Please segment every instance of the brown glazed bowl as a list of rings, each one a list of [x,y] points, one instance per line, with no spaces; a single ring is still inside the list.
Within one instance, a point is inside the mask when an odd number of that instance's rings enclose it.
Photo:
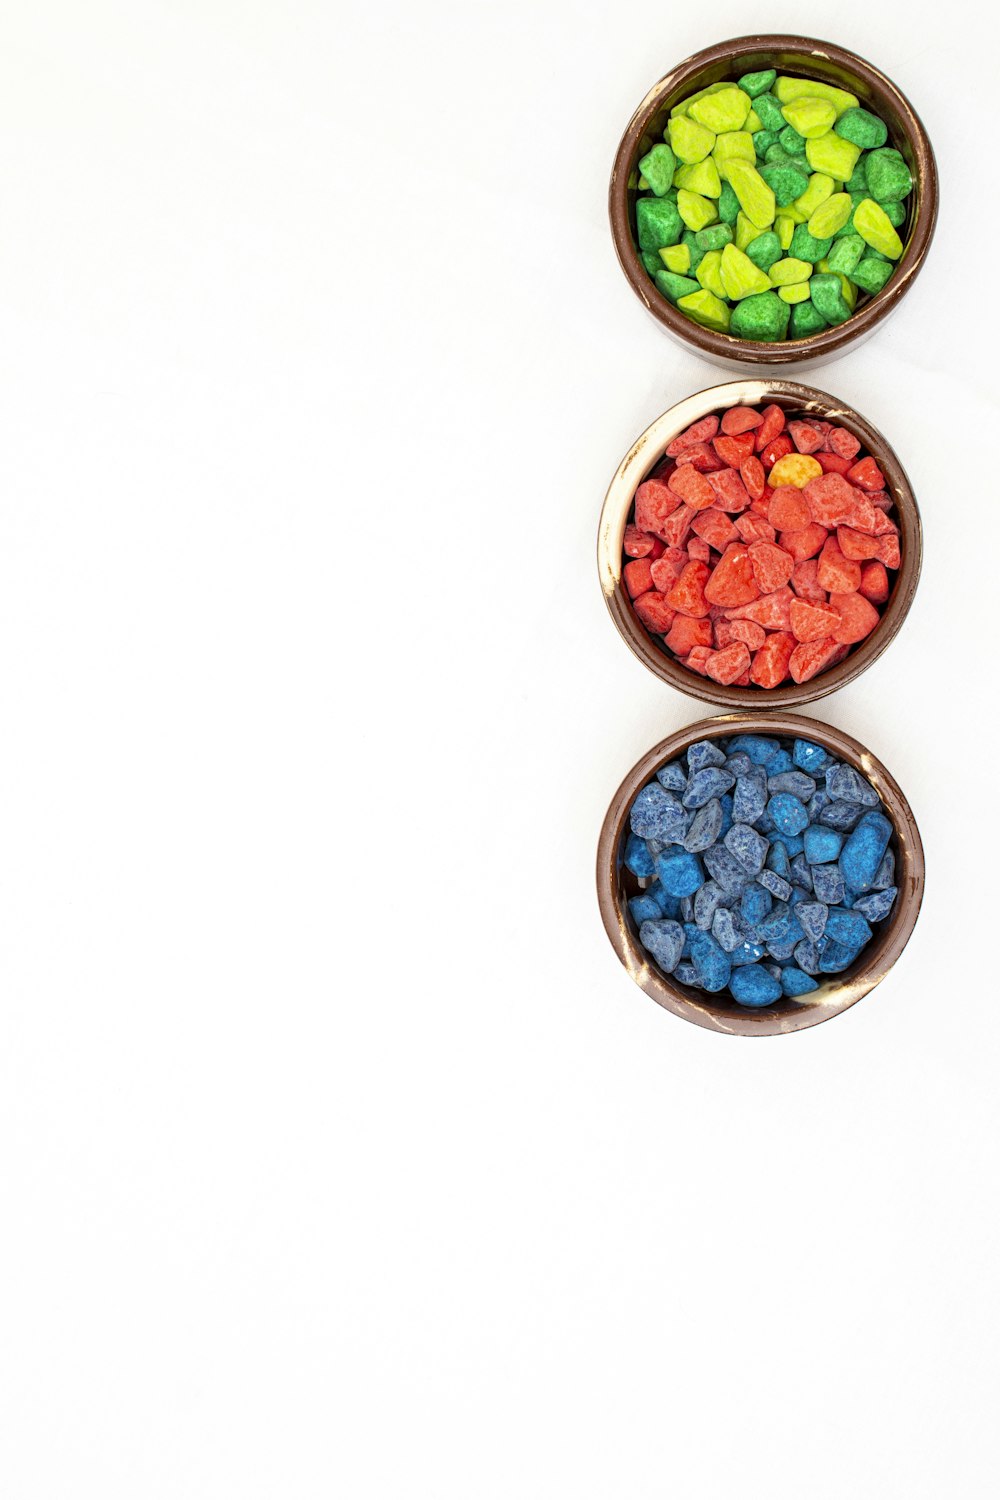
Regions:
[[[762,35],[733,39],[705,49],[678,65],[653,87],[637,109],[622,138],[616,156],[609,189],[609,210],[616,253],[626,276],[645,307],[669,332],[717,363],[785,364],[834,356],[865,337],[897,306],[923,265],[934,231],[938,208],[938,180],[933,150],[923,125],[906,98],[891,80],[859,56],[834,44],[798,36]],[[758,343],[703,328],[685,316],[660,294],[639,259],[635,235],[635,205],[638,161],[661,137],[672,106],[704,86],[770,67],[844,87],[882,118],[889,130],[889,143],[898,149],[908,164],[914,183],[907,220],[899,231],[905,250],[888,285],[875,297],[859,297],[857,309],[845,323],[800,340]]]
[[[704,720],[682,729],[653,748],[630,770],[613,797],[602,826],[597,857],[597,890],[603,923],[617,955],[637,985],[661,1005],[686,1020],[715,1031],[748,1036],[774,1035],[809,1028],[851,1007],[882,981],[902,952],[914,928],[921,905],[924,886],[924,856],[917,823],[903,793],[885,767],[855,739],[821,721],[790,714],[732,714]],[[808,738],[854,766],[878,791],[895,831],[890,843],[896,857],[896,881],[899,893],[892,911],[853,965],[842,974],[820,979],[820,988],[798,1000],[782,999],[762,1009],[743,1008],[728,996],[708,994],[685,986],[659,969],[639,943],[637,928],[626,902],[641,889],[639,882],[623,865],[622,858],[632,800],[661,767],[699,740],[732,736],[745,733]]]
[[[745,379],[706,389],[678,403],[654,421],[630,448],[610,484],[601,514],[598,538],[598,567],[604,598],[618,631],[635,655],[659,678],[684,693],[727,708],[750,710],[797,707],[821,698],[855,680],[889,647],[907,615],[918,583],[922,560],[922,532],[919,512],[909,480],[895,452],[877,428],[833,396],[809,386],[786,381]],[[878,626],[844,660],[807,682],[770,689],[721,685],[686,668],[649,634],[634,612],[622,578],[624,532],[632,511],[635,490],[663,455],[671,440],[700,417],[738,404],[756,405],[773,403],[790,412],[809,414],[841,424],[857,436],[882,469],[900,528],[901,564]]]

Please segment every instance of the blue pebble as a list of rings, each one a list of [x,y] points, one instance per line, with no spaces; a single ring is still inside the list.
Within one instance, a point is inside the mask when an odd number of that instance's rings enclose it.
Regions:
[[[753,763],[745,752],[738,751],[728,755],[726,761],[727,768],[738,778],[748,773]]]
[[[814,991],[819,987],[816,980],[796,966],[791,965],[784,968],[781,973],[781,985],[783,993],[790,998],[795,998]]]
[[[776,831],[774,822],[766,807],[764,810],[754,822],[753,825],[759,832],[769,835]]]
[[[783,749],[779,749],[777,753],[767,764],[768,775],[775,774],[779,774],[793,769],[793,763],[791,757],[788,752]]]
[[[791,862],[790,870],[792,882],[805,891],[813,890],[812,875],[812,869],[806,861],[803,854],[798,854]]]
[[[844,801],[833,800],[820,812],[818,820],[820,824],[846,832],[850,831],[860,819],[864,810],[860,804]]]
[[[749,928],[754,929],[767,915],[773,906],[773,899],[770,892],[763,884],[763,878],[767,872],[762,871],[757,881],[750,884],[743,891],[740,906],[740,914]]]
[[[850,965],[858,955],[859,949],[846,946],[830,939],[826,944],[820,956],[819,973],[840,973]]]
[[[642,894],[630,899],[628,903],[630,912],[637,925],[650,921],[660,921],[662,913],[658,904],[652,896]]]
[[[872,938],[872,930],[864,915],[856,909],[849,910],[842,907],[836,907],[828,911],[825,936],[835,942],[858,951]]]
[[[821,955],[815,944],[805,939],[794,947],[794,957],[798,965],[806,974],[813,975],[820,972]]]
[[[766,868],[781,878],[787,880],[790,868],[790,861],[788,851],[784,843],[778,840],[772,840],[766,862]]]
[[[716,881],[709,879],[699,889],[694,898],[694,920],[697,925],[704,930],[709,930],[716,910],[726,897],[722,888]]]
[[[728,986],[731,970],[731,964],[728,956],[710,933],[704,931],[690,923],[685,929],[690,948],[691,958],[701,987],[711,993],[716,993]]]
[[[807,901],[798,904],[795,909],[796,916],[802,927],[807,938],[816,944],[822,939],[827,924],[828,908],[823,902]]]
[[[702,852],[717,842],[722,827],[723,815],[721,803],[718,798],[713,798],[696,812],[683,840],[683,848],[689,852]]]
[[[756,877],[760,886],[773,897],[783,901],[789,901],[792,891],[792,886],[786,879],[769,869],[765,869]]]
[[[734,799],[732,793],[726,793],[719,799],[722,810],[722,822],[719,835],[720,839],[724,837],[733,823],[734,819],[733,811]]]
[[[814,824],[806,829],[804,835],[804,858],[809,865],[829,863],[837,860],[844,842],[843,835],[834,829]]]
[[[679,903],[680,913],[680,919],[684,924],[693,921],[693,900],[691,896],[686,896],[681,898]]]
[[[740,751],[747,753],[754,764],[766,766],[780,753],[780,745],[774,738],[749,734],[732,737],[727,745],[730,754]]]
[[[733,996],[739,1003],[748,1007],[759,1008],[773,1003],[782,996],[782,984],[759,965],[745,967],[741,967],[734,971],[731,978],[730,986]]]
[[[877,807],[881,804],[878,794],[869,782],[853,767],[845,763],[837,763],[826,771],[826,790],[832,798],[861,804],[866,807]]]
[[[723,751],[715,741],[705,739],[690,746],[687,753],[688,774],[692,774],[708,766],[725,766],[726,757]]]
[[[680,800],[656,781],[642,788],[634,800],[630,813],[631,830],[642,839],[656,838],[670,841],[684,837],[688,824],[688,816]]]
[[[763,868],[769,845],[767,839],[748,825],[736,822],[725,836],[725,847],[746,872],[754,876]]]
[[[767,779],[764,770],[755,766],[750,772],[737,778],[734,795],[733,815],[736,822],[753,823],[764,812],[767,801]]]
[[[734,969],[739,966],[750,964],[757,964],[765,955],[766,950],[764,946],[754,940],[747,940],[729,954],[731,964]]]
[[[803,739],[796,739],[793,744],[792,757],[794,764],[808,774],[813,775],[824,770],[830,762],[830,757],[828,753],[822,746]]]
[[[809,815],[805,806],[799,798],[787,792],[779,792],[769,798],[767,809],[778,831],[792,835],[802,833],[809,823]]]
[[[667,893],[662,886],[659,880],[655,880],[642,892],[656,901],[661,915],[673,919],[679,915],[679,902],[677,898]]]
[[[772,838],[772,844],[781,843],[790,859],[801,853],[804,846],[803,835],[789,835],[776,831]]]
[[[892,833],[892,825],[883,813],[873,810],[865,813],[845,844],[840,856],[839,866],[845,884],[855,891],[864,892],[871,888],[880,867]]]
[[[653,856],[648,849],[646,843],[629,831],[626,840],[623,862],[626,868],[639,878],[647,878],[652,876],[654,872]]]
[[[853,909],[861,912],[869,922],[877,922],[882,920],[889,914],[895,901],[897,893],[897,887],[891,886],[856,898],[852,903]]]
[[[719,906],[715,912],[712,923],[711,932],[716,941],[725,952],[731,953],[743,943],[750,934],[740,916],[731,909]]]
[[[724,845],[717,845],[713,848],[706,851],[703,857],[705,866],[712,878],[728,893],[739,893],[750,877]]]
[[[705,879],[700,860],[693,854],[685,852],[661,854],[656,860],[656,869],[657,875],[664,889],[668,894],[679,898],[694,895]]]
[[[690,809],[699,808],[713,798],[720,796],[734,785],[735,779],[730,771],[714,766],[708,766],[691,776],[682,797],[683,807]]]
[[[678,922],[666,920],[647,920],[642,923],[639,933],[640,942],[653,957],[661,969],[668,973],[673,972],[680,960],[684,942],[684,930]]]
[[[768,776],[767,787],[771,794],[784,792],[789,793],[806,804],[816,791],[816,784],[813,778],[798,770],[791,770]]]
[[[892,849],[887,849],[872,884],[873,890],[877,891],[894,886],[895,878],[895,859]]]
[[[686,786],[688,777],[687,773],[679,761],[674,760],[663,767],[656,773],[657,779],[664,788],[674,791],[683,791]]]
[[[780,982],[782,971],[781,967],[777,962],[765,962],[761,964],[766,972],[770,974]]]
[[[687,986],[701,988],[696,969],[689,961],[678,964],[674,972],[674,978]]]
[[[838,905],[845,897],[845,884],[839,865],[832,864],[821,864],[810,867],[811,871],[813,890],[817,899],[828,906]]]
[[[807,808],[812,823],[816,823],[822,811],[833,800],[824,789],[820,787],[808,801]]]

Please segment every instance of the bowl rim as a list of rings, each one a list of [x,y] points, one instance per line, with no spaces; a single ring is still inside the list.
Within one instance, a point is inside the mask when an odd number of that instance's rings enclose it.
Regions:
[[[705,718],[674,732],[644,754],[624,777],[609,804],[599,836],[596,867],[597,896],[603,923],[612,947],[633,981],[663,1008],[708,1030],[742,1036],[780,1035],[813,1027],[852,1007],[883,980],[903,951],[915,927],[924,895],[925,873],[923,846],[915,816],[901,788],[880,760],[851,735],[824,722],[797,714],[734,713]],[[632,800],[660,767],[700,739],[736,736],[742,732],[811,739],[854,766],[878,791],[894,828],[897,857],[896,881],[899,893],[890,917],[845,975],[829,977],[816,991],[798,1001],[781,1001],[782,1009],[751,1010],[705,996],[678,983],[654,965],[640,945],[621,893],[620,855]]]
[[[895,83],[859,54],[828,41],[787,34],[760,34],[733,38],[705,48],[679,63],[650,89],[635,111],[618,145],[609,186],[609,214],[616,255],[631,287],[651,315],[671,333],[712,359],[741,363],[787,364],[834,355],[872,330],[900,303],[922,267],[936,227],[939,196],[937,166],[928,134],[912,105]],[[652,116],[707,68],[759,53],[787,52],[800,55],[806,68],[810,58],[821,58],[856,75],[877,96],[888,98],[902,122],[915,164],[916,211],[910,238],[895,272],[886,287],[840,325],[802,339],[760,343],[707,329],[687,318],[659,293],[641,262],[629,221],[628,184],[640,141]]]
[[[620,634],[636,657],[655,675],[684,694],[721,707],[751,711],[761,708],[791,708],[814,702],[857,679],[887,650],[902,626],[912,604],[922,568],[923,542],[920,512],[910,481],[892,445],[870,421],[837,397],[818,388],[777,377],[743,378],[706,388],[674,404],[653,421],[634,442],[619,465],[606,492],[599,521],[597,547],[598,572],[605,603]],[[878,625],[843,661],[806,682],[786,684],[775,689],[727,686],[696,674],[657,645],[636,616],[622,580],[622,542],[637,487],[664,452],[671,439],[703,415],[739,404],[758,405],[767,402],[839,422],[855,433],[882,468],[900,523],[901,561],[890,596]]]

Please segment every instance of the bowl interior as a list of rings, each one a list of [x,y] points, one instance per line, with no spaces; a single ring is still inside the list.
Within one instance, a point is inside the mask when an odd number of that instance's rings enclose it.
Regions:
[[[629,773],[612,802],[602,831],[598,857],[598,891],[605,927],[622,962],[640,987],[665,1008],[708,1029],[743,1035],[774,1035],[812,1026],[849,1008],[879,983],[897,959],[914,928],[922,899],[924,879],[923,851],[915,818],[900,788],[883,765],[856,740],[833,727],[812,719],[789,715],[732,715],[706,720],[684,729],[656,747]],[[659,969],[639,943],[638,930],[626,903],[643,885],[622,863],[632,800],[662,766],[700,739],[726,738],[744,733],[806,738],[820,744],[859,770],[879,793],[894,829],[890,844],[896,859],[897,900],[889,917],[876,926],[874,939],[844,973],[830,976],[816,975],[820,988],[800,1000],[782,999],[760,1010],[746,1009],[727,996],[707,994],[683,985]]]
[[[711,388],[674,406],[647,429],[620,466],[607,494],[599,535],[599,566],[606,602],[619,631],[638,658],[660,678],[688,694],[729,708],[798,707],[828,694],[856,678],[882,654],[896,634],[910,606],[919,577],[922,549],[920,516],[907,475],[890,444],[866,419],[831,395],[792,381],[744,381]],[[624,531],[633,513],[635,490],[661,459],[670,440],[700,417],[739,404],[776,404],[790,414],[812,415],[844,426],[856,436],[882,469],[900,529],[901,561],[878,625],[843,661],[807,682],[768,689],[720,685],[689,670],[669,653],[637,618],[622,579]]]

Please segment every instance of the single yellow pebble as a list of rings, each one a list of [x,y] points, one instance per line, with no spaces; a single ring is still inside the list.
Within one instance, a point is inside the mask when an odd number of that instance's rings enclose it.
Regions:
[[[745,250],[752,241],[760,235],[761,231],[740,209],[737,216],[734,241],[738,249]],[[791,236],[791,230],[789,236],[789,243]]]
[[[694,164],[701,161],[711,153],[715,143],[715,134],[695,121],[679,115],[668,122],[669,144],[679,162],[683,164]]]
[[[704,96],[688,105],[688,116],[714,133],[741,130],[751,109],[751,99],[734,84],[729,87]]]
[[[882,208],[873,200],[867,198],[860,202],[854,212],[853,226],[869,246],[893,260],[898,259],[902,252],[902,241]]]
[[[813,273],[813,267],[811,263],[795,257],[787,257],[775,263],[770,269],[770,278],[772,286],[776,287],[801,283],[807,281]]]
[[[694,192],[681,188],[677,196],[677,210],[682,220],[687,227],[695,232],[716,221],[718,212],[716,203]]]
[[[734,86],[732,81],[724,80],[708,86],[689,96],[673,107],[670,112],[670,118],[675,118],[679,116],[687,116],[691,104],[709,95]]]
[[[853,211],[853,203],[849,193],[841,192],[832,195],[817,207],[808,219],[808,232],[818,239],[830,238],[848,222]]]
[[[761,230],[770,228],[775,216],[775,195],[755,167],[739,159],[725,161],[723,175],[729,182],[746,217]]]
[[[834,191],[834,179],[827,174],[818,172],[812,174],[809,179],[809,187],[795,200],[794,207],[805,216],[800,222],[806,222],[816,208],[830,197]]]
[[[789,453],[778,459],[768,475],[768,483],[770,487],[793,486],[801,489],[813,479],[823,473],[822,465],[811,455],[800,453]]]
[[[778,236],[779,242],[783,251],[787,251],[790,246],[793,236],[796,222],[786,213],[784,212],[776,217],[774,228]]]
[[[730,312],[726,303],[706,289],[688,294],[678,300],[677,306],[694,321],[705,327],[726,333],[729,328]]]
[[[800,99],[792,101],[784,106],[782,112],[787,123],[807,140],[824,134],[833,128],[837,115],[836,108],[830,100],[806,95]]]
[[[752,107],[746,119],[745,126],[746,130],[752,133],[759,131],[762,127],[762,123],[755,111]]]
[[[754,165],[756,156],[752,135],[748,130],[722,132],[717,135],[712,155],[717,165],[729,159],[740,159]]]
[[[721,278],[727,297],[732,301],[738,301],[747,296],[771,290],[768,275],[751,261],[745,253],[731,243],[724,246],[721,253],[720,272]]]
[[[691,262],[691,254],[689,244],[679,243],[672,246],[661,248],[659,254],[667,269],[678,274],[685,274],[689,271]]]
[[[779,286],[777,290],[779,298],[789,304],[795,304],[809,300],[811,294],[808,282],[796,283],[798,284]]]
[[[857,96],[845,90],[807,78],[800,77],[778,76],[771,91],[781,104],[785,105],[805,97],[816,97],[829,100],[834,106],[838,117],[850,108],[857,108],[859,104]]]
[[[721,266],[722,252],[717,250],[708,252],[704,255],[695,271],[695,278],[704,289],[721,299],[725,299],[727,295],[725,287],[721,277]]]
[[[862,149],[830,130],[823,135],[805,142],[805,155],[810,167],[817,172],[822,172],[839,181],[846,181],[851,177]]]
[[[715,162],[711,156],[696,164],[682,166],[675,172],[674,183],[679,189],[685,189],[708,198],[717,199],[721,192],[721,182]]]

